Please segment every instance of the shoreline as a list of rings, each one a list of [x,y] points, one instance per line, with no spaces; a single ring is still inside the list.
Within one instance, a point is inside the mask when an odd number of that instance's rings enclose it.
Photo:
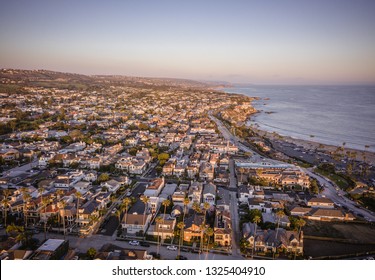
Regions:
[[[257,128],[252,127],[252,129],[259,135],[267,138],[273,141],[281,141],[294,144],[298,146],[301,146],[307,149],[323,151],[333,154],[340,147],[333,145],[329,145],[314,141],[295,138],[288,136],[282,136],[275,132],[270,132]],[[369,151],[360,150],[347,147],[344,147],[341,153],[345,155],[349,152],[350,153],[356,153],[356,160],[363,161],[365,155],[366,162],[372,165],[375,163],[375,152]]]
[[[257,121],[254,118],[255,116],[266,112],[262,110],[256,109],[253,105],[251,100],[250,104],[256,112],[250,114],[246,122],[246,127],[255,131],[259,135],[263,135],[268,138],[274,140],[281,140],[285,142],[292,143],[298,146],[301,146],[308,149],[319,150],[327,152],[331,154],[339,148],[343,148],[341,145],[327,144],[317,141],[310,140],[299,138],[294,137],[289,135],[282,135],[277,132],[271,132],[260,128]],[[356,148],[348,147],[344,147],[341,154],[354,153],[356,154],[356,160],[360,161],[364,161],[364,156],[368,164],[375,165],[375,152]],[[240,93],[232,91],[225,91],[225,87],[220,90],[228,94],[237,94],[242,95],[246,97],[251,97],[243,93]],[[249,122],[254,124],[258,127],[251,126],[250,128]],[[261,97],[252,97],[250,98],[260,99],[264,99]],[[232,90],[233,88],[229,88]]]

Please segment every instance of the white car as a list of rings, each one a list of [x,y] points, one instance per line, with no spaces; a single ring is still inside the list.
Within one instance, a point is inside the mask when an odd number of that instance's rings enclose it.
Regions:
[[[139,241],[131,240],[133,241],[129,241],[129,244],[135,246],[139,246]]]
[[[168,251],[169,250],[176,251],[177,249],[177,247],[172,245],[171,246],[167,246]]]

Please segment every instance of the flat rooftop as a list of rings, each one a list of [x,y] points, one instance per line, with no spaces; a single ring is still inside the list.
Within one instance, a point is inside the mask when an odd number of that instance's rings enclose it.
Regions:
[[[64,240],[60,239],[49,239],[41,245],[37,250],[38,251],[54,251],[65,242]]]

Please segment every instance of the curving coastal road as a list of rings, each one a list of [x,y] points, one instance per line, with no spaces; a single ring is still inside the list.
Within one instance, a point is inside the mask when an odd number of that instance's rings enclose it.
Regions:
[[[368,210],[363,208],[355,202],[345,197],[346,192],[342,190],[333,182],[329,179],[319,174],[313,172],[312,168],[307,169],[303,168],[304,172],[306,172],[309,176],[318,180],[320,185],[324,186],[324,190],[322,193],[324,196],[332,200],[338,206],[345,207],[355,215],[358,216],[358,214],[362,215],[367,221],[371,222],[375,222],[375,217],[374,213]]]
[[[317,179],[322,186],[324,186],[324,190],[322,194],[326,197],[332,200],[338,206],[345,207],[355,215],[357,216],[361,215],[365,219],[370,222],[375,222],[375,213],[363,208],[355,202],[345,197],[346,192],[345,192],[340,189],[329,179],[319,174],[313,173],[312,168],[306,169],[307,168],[302,168],[303,171],[307,173],[311,177]],[[222,122],[213,116],[209,114],[210,119],[214,121],[217,124],[218,128],[226,140],[230,141],[235,145],[242,151],[252,153],[253,156],[260,156],[249,148],[240,143],[240,139],[232,134],[222,123]]]

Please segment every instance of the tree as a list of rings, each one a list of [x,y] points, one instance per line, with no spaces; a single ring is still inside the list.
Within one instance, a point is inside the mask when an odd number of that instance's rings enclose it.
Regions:
[[[185,197],[183,201],[184,209],[183,217],[183,221],[184,221],[187,210],[187,206],[188,206],[190,202],[189,198]]]
[[[193,201],[192,208],[197,214],[201,212],[201,209],[199,203],[195,201],[194,203]]]
[[[161,161],[166,161],[169,159],[170,155],[167,153],[162,153],[158,155],[158,160]]]
[[[46,235],[47,227],[47,223],[46,210],[47,206],[49,203],[49,198],[47,197],[43,197],[42,200],[42,205],[44,208],[44,214],[45,218],[44,223],[44,240],[48,239],[47,238]]]
[[[60,209],[59,213],[62,221],[63,227],[63,229],[64,241],[66,237],[65,222],[65,213],[66,201],[62,200],[61,202],[60,200]]]
[[[82,196],[82,194],[81,193],[77,191],[75,194],[76,200],[77,198],[76,207],[76,223],[78,223],[79,213],[79,201]]]
[[[204,225],[206,222],[206,215],[208,210],[211,206],[208,202],[204,202],[203,206],[204,220]]]
[[[255,224],[254,231],[254,239],[252,251],[252,258],[254,258],[254,253],[256,249],[256,242],[257,230],[257,226],[261,221],[261,217],[257,215],[253,218],[253,223]]]
[[[121,207],[124,207],[125,209],[125,224],[127,223],[128,209],[131,202],[131,199],[127,197],[123,199],[123,203],[122,203]]]
[[[159,240],[160,239],[159,232],[160,224],[163,219],[159,216],[157,218],[156,216],[155,222],[156,220],[157,232],[157,254],[159,254],[160,243]]]
[[[89,218],[90,224],[93,225],[99,220],[99,217],[96,215],[90,215]]]
[[[110,178],[110,177],[107,173],[103,173],[99,175],[98,179],[97,179],[99,183],[108,181]]]
[[[171,201],[167,199],[163,201],[162,204],[164,207],[164,217],[162,218],[167,219],[165,218],[166,212],[166,208],[169,207],[170,203],[171,205]]]
[[[143,195],[141,198],[141,200],[144,204],[145,205],[143,217],[143,226],[145,223],[145,216],[148,209],[148,205],[149,199],[148,197]]]
[[[9,201],[7,197],[4,197],[2,201],[1,202],[1,203],[3,207],[4,224],[6,227],[7,223],[7,209],[10,205]]]
[[[179,242],[178,255],[180,255],[181,251],[181,245],[183,238],[183,231],[185,226],[184,222],[180,222],[177,224],[177,228],[180,230],[179,235]]]
[[[72,130],[69,134],[69,136],[73,139],[71,140],[75,141],[83,139],[83,135],[84,136],[80,130],[76,129],[74,130]]]
[[[207,258],[209,250],[209,245],[211,236],[215,235],[214,234],[214,230],[210,227],[208,227],[205,231],[205,233],[207,237],[207,243],[206,258]]]
[[[120,222],[121,212],[122,214],[121,210],[116,210],[115,215],[118,219],[119,224],[121,221]]]
[[[89,259],[94,259],[96,255],[97,252],[95,248],[91,247],[87,250],[86,255]]]
[[[17,226],[13,224],[12,225],[8,225],[6,229],[6,232],[14,235],[17,242],[21,242],[23,246],[24,245],[27,245],[31,239],[32,235],[32,233],[28,231],[27,232],[23,226]]]
[[[283,210],[278,210],[276,213],[277,219],[278,217],[277,221],[277,225],[275,237],[275,246],[277,245],[276,243],[277,241],[279,226],[281,218],[285,215]],[[276,248],[274,250],[273,257],[275,256]]]
[[[298,225],[298,232],[297,239],[298,237],[298,242],[300,242],[301,236],[301,231],[303,226],[305,226],[306,222],[301,218],[299,218],[296,222],[297,227]],[[296,259],[297,252],[297,248],[295,251],[294,259]]]
[[[319,188],[318,183],[316,179],[311,179],[310,182],[310,191],[315,194],[318,194],[319,192]]]
[[[25,222],[25,226],[27,229],[27,213],[28,203],[31,199],[31,195],[30,195],[27,190],[23,195],[23,200],[24,204],[23,209],[23,213]]]
[[[202,253],[203,252],[204,234],[206,228],[206,224],[204,223],[203,223],[199,226],[200,232],[200,246],[199,246],[200,248],[199,253]]]

